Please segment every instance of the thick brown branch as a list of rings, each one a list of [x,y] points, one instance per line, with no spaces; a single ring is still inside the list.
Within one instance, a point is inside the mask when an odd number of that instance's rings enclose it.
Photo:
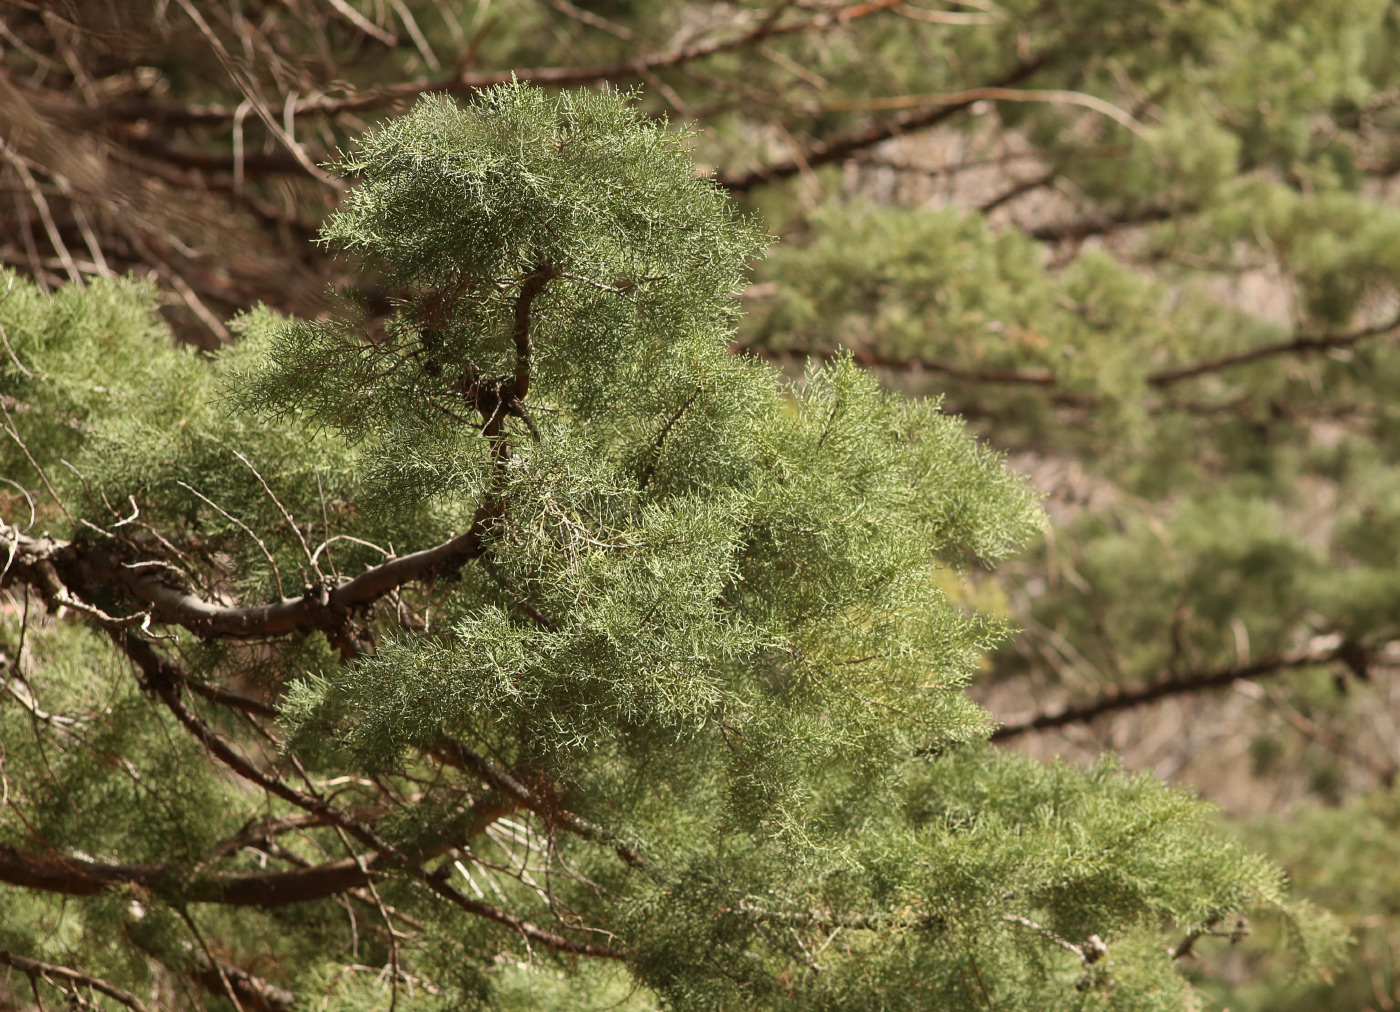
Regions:
[[[165,875],[165,868],[153,865],[112,865],[56,855],[23,852],[7,845],[0,845],[0,882],[41,891],[81,896],[98,894],[116,883],[133,883],[154,889],[161,883]]]
[[[0,881],[42,891],[70,895],[94,895],[117,884],[134,883],[157,892],[166,891],[190,901],[272,909],[326,898],[369,883],[386,862],[383,858],[366,859],[364,870],[353,858],[290,871],[211,874],[186,882],[162,866],[104,864],[84,860],[25,852],[0,844]],[[466,897],[444,880],[420,869],[419,878],[433,891],[466,912],[492,921],[518,932],[528,940],[562,952],[611,959],[626,959],[627,950],[576,942],[540,928],[508,912]]]
[[[516,352],[514,379],[515,400],[524,400],[530,387],[533,346],[531,338],[531,309],[533,301],[551,280],[559,275],[554,265],[546,262],[525,278],[514,303],[514,328],[513,335]]]
[[[1342,644],[1319,648],[1315,647],[1258,661],[1250,664],[1231,666],[1169,678],[1150,684],[1116,690],[1089,702],[1070,706],[1056,712],[1008,722],[992,733],[991,741],[1003,741],[1034,731],[1087,722],[1105,714],[1138,707],[1172,696],[1189,694],[1226,686],[1243,680],[1278,674],[1291,670],[1343,661],[1356,652],[1355,644]]]
[[[296,1003],[295,994],[229,963],[220,961],[217,967],[208,964],[205,956],[206,965],[196,972],[191,973],[191,977],[210,994],[220,997],[226,994],[226,987],[232,990],[244,1012],[291,1012]]]
[[[117,885],[132,883],[157,893],[173,892],[193,901],[239,906],[281,907],[324,898],[368,883],[368,877],[352,859],[290,871],[209,873],[186,881],[162,865],[110,864],[53,854],[27,852],[0,844],[0,882],[44,892],[80,896],[95,895]]]
[[[71,895],[94,895],[117,884],[132,883],[158,893],[170,893],[195,902],[274,908],[318,900],[368,885],[387,870],[404,864],[393,854],[378,854],[360,861],[352,858],[282,871],[236,872],[203,872],[188,878],[159,865],[105,863],[60,855],[28,852],[0,844],[0,881],[35,890]],[[412,859],[423,860],[445,853],[482,833],[492,822],[520,807],[515,800],[488,799],[418,840],[413,847]],[[236,836],[215,849],[219,857],[268,839],[277,830],[337,824],[324,811],[298,816]],[[367,817],[376,814],[369,806],[361,810]],[[346,813],[343,820],[361,821]]]
[[[434,547],[385,562],[328,591],[247,607],[232,607],[215,604],[168,583],[159,570],[126,568],[119,557],[103,547],[28,537],[11,528],[0,529],[0,549],[14,543],[17,555],[9,576],[39,580],[38,563],[52,563],[70,588],[97,585],[121,587],[149,606],[160,621],[182,626],[201,636],[266,637],[340,628],[352,612],[370,605],[407,583],[424,580],[481,553],[481,533],[491,514],[483,506],[468,531]]]

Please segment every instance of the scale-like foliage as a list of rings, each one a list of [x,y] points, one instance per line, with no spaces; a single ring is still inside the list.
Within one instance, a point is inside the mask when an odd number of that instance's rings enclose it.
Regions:
[[[614,94],[560,96],[510,84],[462,106],[434,97],[369,135],[339,165],[356,183],[324,237],[387,288],[382,305],[359,300],[335,321],[300,321],[259,309],[239,320],[239,347],[208,362],[165,349],[134,287],[100,286],[46,298],[20,284],[0,312],[12,353],[3,373],[17,480],[53,484],[67,511],[42,503],[53,541],[6,529],[17,587],[65,616],[29,630],[24,613],[4,615],[28,698],[78,715],[61,721],[5,710],[9,810],[0,824],[0,870],[22,888],[0,897],[5,946],[59,963],[78,950],[90,972],[148,991],[151,962],[236,987],[210,960],[260,968],[309,1004],[348,1009],[383,1005],[382,984],[356,975],[373,959],[419,989],[402,1008],[515,1000],[525,973],[541,1004],[572,1008],[584,992],[626,998],[616,979],[575,966],[582,956],[618,960],[645,994],[674,1009],[1181,1009],[1192,1001],[1168,946],[1250,910],[1295,923],[1301,950],[1331,951],[1330,927],[1286,902],[1279,870],[1212,832],[1192,797],[1112,768],[1047,767],[987,749],[988,718],[962,692],[1004,624],[964,612],[947,594],[972,565],[1001,559],[1040,525],[1035,497],[938,405],[885,392],[847,356],[791,380],[729,349],[744,271],[768,240],[693,168],[683,140]],[[115,410],[85,387],[94,342],[111,349]],[[35,840],[71,862],[40,882]],[[138,665],[134,681],[110,658],[113,645]],[[124,810],[142,820],[139,833],[115,833]],[[60,908],[41,889],[77,895]],[[1008,269],[1033,270],[1009,248]]]

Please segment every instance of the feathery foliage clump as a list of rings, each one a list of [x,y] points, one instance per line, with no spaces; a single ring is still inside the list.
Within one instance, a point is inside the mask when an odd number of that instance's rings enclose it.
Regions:
[[[306,321],[259,309],[236,320],[237,346],[207,360],[170,348],[139,285],[111,283],[44,296],[20,281],[4,306],[7,467],[42,517],[28,528],[8,498],[5,647],[21,708],[1,710],[9,805],[0,827],[0,949],[71,967],[134,999],[180,1005],[189,986],[245,1008],[465,1008],[489,1002],[563,1008],[606,1000],[679,1009],[1183,1009],[1193,1001],[1175,958],[1247,913],[1277,918],[1305,969],[1325,967],[1338,943],[1328,919],[1286,898],[1280,870],[1211,831],[1202,804],[1147,777],[1037,763],[987,749],[988,718],[962,691],[1006,623],[963,610],[959,588],[972,567],[1003,558],[1040,528],[1036,497],[937,403],[887,393],[847,356],[788,380],[756,359],[730,354],[741,284],[769,238],[693,168],[684,139],[613,93],[558,95],[511,83],[462,105],[432,96],[367,136],[336,165],[355,185],[322,234],[387,293],[379,302],[346,294],[342,316]]]

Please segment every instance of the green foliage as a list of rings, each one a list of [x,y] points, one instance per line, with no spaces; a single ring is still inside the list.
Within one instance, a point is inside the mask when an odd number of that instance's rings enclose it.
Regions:
[[[1396,829],[1400,811],[1394,791],[1386,791],[1336,807],[1312,809],[1289,819],[1265,818],[1238,830],[1250,845],[1266,847],[1288,867],[1295,885],[1311,900],[1332,910],[1353,926],[1353,951],[1337,980],[1297,989],[1296,993],[1281,999],[1274,990],[1247,983],[1226,990],[1214,986],[1231,1008],[1304,1010],[1327,1004],[1344,1007],[1377,1004],[1397,987],[1393,927],[1400,901],[1400,882],[1396,882]]]
[[[382,1008],[385,986],[364,965],[397,967],[408,1009],[656,1001],[672,1009],[1179,1009],[1191,996],[1167,947],[1231,914],[1260,911],[1291,924],[1299,962],[1325,964],[1338,948],[1333,923],[1286,899],[1279,869],[1210,829],[1202,803],[1147,776],[1039,763],[982,745],[990,720],[964,693],[982,657],[1008,634],[1002,620],[966,613],[945,589],[1034,536],[1044,522],[1034,494],[939,404],[888,392],[845,355],[792,379],[730,350],[746,268],[768,240],[693,164],[680,137],[613,93],[552,96],[515,83],[461,105],[429,97],[338,162],[357,182],[323,237],[387,287],[387,311],[349,293],[340,318],[307,322],[259,309],[239,319],[239,345],[208,360],[171,348],[139,286],[107,283],[47,296],[17,282],[3,317],[13,353],[3,375],[18,447],[16,480],[53,482],[71,523],[43,504],[76,555],[110,548],[129,572],[164,566],[168,585],[208,604],[315,601],[363,569],[472,531],[476,546],[332,625],[222,639],[166,610],[143,624],[114,583],[84,611],[58,600],[26,556],[22,598],[70,610],[37,623],[6,612],[5,649],[30,698],[74,715],[70,724],[4,709],[9,798],[0,843],[114,865],[161,864],[144,882],[60,899],[7,889],[0,914],[15,947],[148,991],[153,960],[188,977],[216,956],[258,967],[312,1007]],[[1058,373],[1071,347],[1100,363],[1064,372],[1085,391],[1120,386],[1132,367],[1081,308],[1109,301],[1146,326],[1159,294],[1104,258],[1086,259],[1053,283],[1029,246],[941,214],[906,233],[879,211],[853,214],[856,239],[780,255],[772,268],[813,278],[755,326],[848,338],[861,328],[907,341],[935,322],[962,353],[1012,313]],[[1211,539],[1182,518],[1202,573],[1237,572],[1239,583],[1196,587],[1221,606],[1256,579],[1281,584],[1264,612],[1290,618],[1293,591],[1258,510]],[[361,867],[359,820],[375,823],[375,891],[229,906],[235,887],[270,863],[294,890],[308,866]],[[350,812],[335,824],[293,787],[264,796],[214,761],[216,733],[257,766]],[[109,650],[148,635],[188,685],[134,677]],[[285,738],[218,704],[218,690],[259,691],[280,704]],[[1136,529],[1101,545],[1107,572],[1155,547]],[[585,942],[616,956],[629,981],[577,966]],[[451,754],[454,739],[523,783],[518,792]],[[829,276],[843,253],[877,248],[866,275]],[[199,735],[170,697],[180,695],[215,730]],[[886,305],[885,271],[905,288]],[[112,374],[92,386],[97,352]],[[118,503],[140,510],[133,534]],[[937,281],[920,300],[910,278]]]
[[[1014,1008],[1180,1009],[1186,991],[1162,945],[1162,926],[1176,924],[1183,933],[1231,909],[1303,915],[1282,902],[1281,873],[1264,861],[1210,834],[1200,802],[1142,777],[1127,779],[1109,762],[1087,772],[1001,756],[970,746],[911,769],[891,797],[861,797],[861,785],[838,786],[825,798],[816,849],[788,856],[726,840],[712,852],[695,855],[638,910],[651,943],[642,957],[644,978],[679,1007],[832,1008],[923,1008],[991,1004]],[[821,967],[772,976],[746,954],[774,923],[787,926],[784,956],[798,963],[812,956]],[[824,911],[883,909],[893,938],[876,936],[873,923],[843,922]],[[1087,944],[1092,934],[1106,943],[1108,955],[1088,966],[1066,946]],[[1337,934],[1322,926],[1307,937],[1334,959]],[[709,951],[722,976],[695,969],[685,952]],[[703,911],[719,908],[728,914],[698,933]],[[692,917],[674,916],[678,905]]]

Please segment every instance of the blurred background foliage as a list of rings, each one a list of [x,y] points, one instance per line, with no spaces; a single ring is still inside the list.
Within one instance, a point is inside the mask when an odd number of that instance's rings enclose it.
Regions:
[[[322,168],[358,132],[432,89],[463,95],[514,75],[548,86],[637,87],[646,113],[693,127],[696,158],[781,237],[744,292],[739,350],[771,358],[793,370],[848,347],[892,389],[940,397],[1041,489],[1052,523],[1034,550],[960,591],[1022,629],[986,666],[972,693],[1003,722],[998,746],[1088,763],[1103,751],[1218,802],[1224,822],[1287,866],[1299,893],[1339,912],[1355,935],[1354,960],[1328,989],[1286,999],[1250,947],[1201,948],[1203,1008],[1392,1010],[1400,1000],[1400,725],[1400,62],[1400,5],[1384,0],[990,0],[841,3],[837,0],[244,0],[234,3],[12,2],[0,17],[0,259],[47,289],[129,274],[158,292],[169,324],[186,344],[206,352],[237,341],[225,321],[257,304],[310,317],[328,313],[327,291],[352,279],[312,238],[344,186]],[[142,389],[102,390],[102,320],[81,346],[94,382],[73,392],[75,411],[115,410]],[[370,313],[385,306],[374,278],[353,278]],[[520,1005],[546,983],[521,977]],[[358,986],[337,976],[326,991]]]

